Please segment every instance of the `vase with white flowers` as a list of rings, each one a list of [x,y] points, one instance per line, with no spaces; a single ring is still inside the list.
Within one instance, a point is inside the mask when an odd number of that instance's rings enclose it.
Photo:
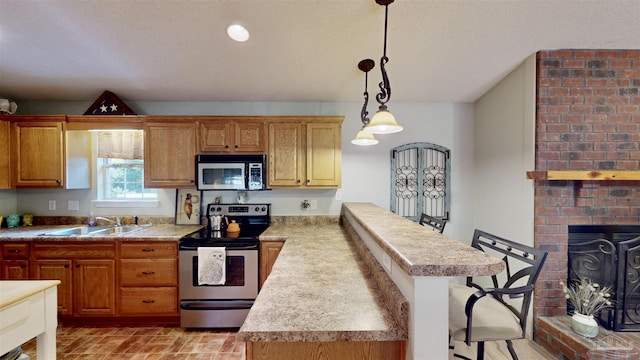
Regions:
[[[572,329],[579,334],[589,338],[595,337],[598,333],[598,324],[594,317],[601,309],[612,306],[610,291],[611,287],[605,286],[604,288],[587,277],[579,276],[577,280],[572,282],[571,286],[567,286],[561,281],[560,283],[565,297],[574,308],[574,313],[571,319]]]

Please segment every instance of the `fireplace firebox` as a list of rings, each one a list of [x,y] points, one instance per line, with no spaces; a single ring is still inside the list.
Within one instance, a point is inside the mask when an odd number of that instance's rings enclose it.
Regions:
[[[598,319],[602,326],[609,330],[618,331],[640,331],[640,225],[570,225],[568,231],[568,270],[570,283],[580,276],[587,277],[603,286],[611,286],[613,306],[601,311]],[[569,304],[568,313],[573,312]]]

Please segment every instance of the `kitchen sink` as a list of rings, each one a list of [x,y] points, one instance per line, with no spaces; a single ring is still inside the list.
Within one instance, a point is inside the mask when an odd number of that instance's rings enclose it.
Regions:
[[[112,226],[82,226],[52,231],[40,234],[44,236],[79,236],[83,235],[94,236],[99,236],[118,235],[130,233],[151,227],[150,223],[145,225],[134,225]]]
[[[116,235],[120,235],[129,233],[137,231],[151,227],[153,225],[150,224],[146,225],[134,225],[112,226],[105,229],[94,231],[89,233],[89,235],[97,236]]]
[[[108,226],[95,226],[91,227],[87,226],[82,226],[78,227],[64,229],[51,231],[40,235],[47,236],[69,236],[88,235],[93,232],[100,231],[104,230],[108,228]]]

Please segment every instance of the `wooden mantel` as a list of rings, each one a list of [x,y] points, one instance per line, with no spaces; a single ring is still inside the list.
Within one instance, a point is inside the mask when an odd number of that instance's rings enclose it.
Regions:
[[[558,171],[553,170],[549,171],[529,171],[526,173],[527,179],[538,180],[616,180],[620,181],[627,180],[625,181],[640,180],[640,171],[608,170],[603,171],[587,170],[560,170]]]

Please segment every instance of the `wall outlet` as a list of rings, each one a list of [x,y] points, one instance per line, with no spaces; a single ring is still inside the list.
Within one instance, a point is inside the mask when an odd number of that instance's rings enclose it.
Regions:
[[[317,200],[310,200],[310,209],[317,209]]]
[[[337,201],[341,201],[342,199],[342,191],[341,189],[337,189],[335,193],[335,200]]]
[[[68,203],[68,210],[71,211],[79,211],[79,201],[75,200],[69,200]]]
[[[53,211],[57,210],[56,209],[56,200],[49,200],[48,206],[48,210]]]

